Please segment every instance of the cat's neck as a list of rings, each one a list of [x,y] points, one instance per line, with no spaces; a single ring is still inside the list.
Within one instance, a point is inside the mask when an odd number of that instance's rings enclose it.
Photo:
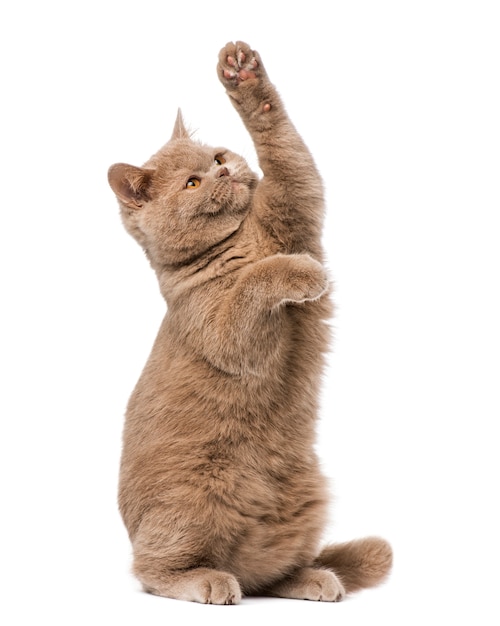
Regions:
[[[156,270],[162,293],[167,300],[174,296],[217,278],[227,275],[256,260],[262,256],[259,252],[260,228],[251,215],[246,217],[237,229],[201,254],[186,262],[176,265],[165,265]]]

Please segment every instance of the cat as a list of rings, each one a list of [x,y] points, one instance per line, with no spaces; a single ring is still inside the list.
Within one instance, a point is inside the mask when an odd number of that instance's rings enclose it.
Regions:
[[[128,403],[123,438],[118,505],[133,547],[133,571],[145,591],[163,596],[204,603],[237,604],[243,596],[255,594],[337,602],[350,592],[382,582],[391,570],[392,550],[386,541],[376,536],[319,549],[329,506],[328,490],[313,448],[322,368],[329,345],[329,320],[332,314],[330,281],[325,267],[321,239],[324,208],[323,185],[312,157],[293,126],[257,52],[242,42],[228,43],[219,53],[218,76],[253,140],[263,176],[259,179],[242,157],[223,147],[212,148],[193,140],[179,111],[170,141],[141,167],[124,164],[111,165],[107,178],[117,198],[125,228],[142,247],[156,275],[168,308],[149,358]]]

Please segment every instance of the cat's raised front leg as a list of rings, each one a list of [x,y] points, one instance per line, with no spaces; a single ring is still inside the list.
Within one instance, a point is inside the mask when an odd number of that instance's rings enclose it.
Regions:
[[[259,163],[265,176],[270,176],[277,179],[279,171],[287,173],[287,158],[292,158],[293,154],[282,150],[282,144],[286,143],[299,150],[298,162],[308,151],[289,119],[277,90],[269,79],[258,52],[251,49],[245,42],[230,42],[219,52],[218,76],[251,135],[259,157]]]
[[[272,108],[273,96],[277,95],[275,90],[268,78],[259,55],[243,42],[229,42],[219,53],[218,75],[229,95],[234,101],[235,106],[241,108],[240,113],[244,116],[256,115],[257,121],[260,113],[269,113]]]
[[[258,53],[242,41],[228,44],[219,52],[218,75],[251,136],[259,159],[259,164],[264,176],[255,193],[255,210],[266,230],[275,238],[283,252],[292,253],[307,251],[316,258],[321,259],[321,232],[323,217],[323,185],[311,154],[289,118],[278,92],[270,81]],[[290,57],[287,53],[287,63]]]
[[[268,591],[268,595],[296,599],[301,599],[317,601],[337,602],[343,599],[345,595],[344,587],[338,577],[331,571],[323,569],[303,568],[293,574],[277,584]]]

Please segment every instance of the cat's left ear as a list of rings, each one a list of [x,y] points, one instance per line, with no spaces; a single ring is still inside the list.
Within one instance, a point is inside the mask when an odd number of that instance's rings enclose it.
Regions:
[[[126,206],[133,209],[140,209],[145,203],[151,199],[151,186],[153,170],[137,167],[122,163],[118,163],[110,167],[108,171],[108,180],[111,187],[119,200]]]
[[[179,107],[178,111],[173,131],[170,141],[181,139],[190,139],[190,133],[186,130],[181,110]]]

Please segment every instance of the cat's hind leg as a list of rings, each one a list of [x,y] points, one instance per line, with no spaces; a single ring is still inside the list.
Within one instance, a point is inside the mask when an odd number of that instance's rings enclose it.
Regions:
[[[267,591],[267,595],[278,597],[319,601],[336,602],[342,600],[345,595],[345,590],[340,580],[333,572],[326,569],[306,568],[302,568],[297,570],[292,574],[277,583]]]
[[[134,566],[134,573],[141,582],[146,592],[170,598],[207,604],[227,605],[238,604],[241,599],[241,592],[239,584],[234,576],[226,572],[201,567],[182,571],[169,571],[163,568],[151,567],[151,562],[146,566],[136,559]]]
[[[133,571],[146,592],[165,597],[208,604],[226,605],[239,603],[242,595],[239,583],[231,573],[213,568],[206,560],[201,567],[201,560],[204,549],[203,537],[199,528],[194,524],[178,524],[172,517],[168,518],[162,509],[152,509],[143,518],[133,540],[134,556]]]

